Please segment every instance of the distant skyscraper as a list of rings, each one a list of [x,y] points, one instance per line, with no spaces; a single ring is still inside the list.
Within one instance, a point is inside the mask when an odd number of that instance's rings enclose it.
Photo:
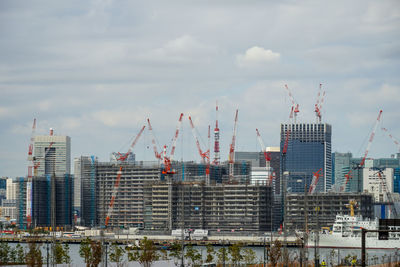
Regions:
[[[315,191],[326,192],[332,187],[332,171],[331,148],[331,133],[332,135],[331,125],[327,124],[311,123],[298,123],[296,124],[281,124],[281,135],[280,148],[282,152],[285,145],[286,138],[288,138],[286,155],[281,158],[281,178],[284,171],[288,171],[289,175],[286,186],[288,191],[300,193],[304,192],[306,183],[308,190],[311,183],[314,173],[321,169],[322,175],[319,180]]]
[[[346,175],[349,171],[351,166],[350,165],[351,160],[352,156],[352,153],[348,152],[349,153],[342,153],[336,152],[332,154],[334,167],[334,172],[333,176],[335,191],[339,192],[344,185],[346,180],[345,174]]]
[[[96,166],[98,159],[94,156],[83,156],[74,159],[74,202],[73,206],[74,220],[74,224],[78,225],[89,226],[94,226],[96,222]]]
[[[39,164],[37,171],[35,174],[37,176],[53,175],[53,169],[55,166],[55,172],[56,176],[63,176],[66,174],[70,174],[71,156],[71,144],[70,137],[66,136],[58,136],[51,135],[47,136],[35,136],[34,143],[34,154],[35,164]]]

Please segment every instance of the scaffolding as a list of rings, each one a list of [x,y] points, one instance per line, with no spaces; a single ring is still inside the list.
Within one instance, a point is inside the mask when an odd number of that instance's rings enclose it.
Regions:
[[[220,184],[211,186],[207,186],[204,182],[174,182],[170,185],[162,181],[146,184],[145,189],[146,192],[144,201],[147,214],[144,225],[146,229],[167,229],[171,230],[180,228],[183,220],[184,222],[184,227],[191,229],[207,229],[213,231],[221,230],[222,231],[266,231],[271,229],[271,211],[270,204],[273,198],[272,191],[270,186],[263,186],[243,184]],[[172,196],[169,204],[165,201],[169,198],[170,193]],[[167,221],[172,218],[172,223]],[[181,203],[183,203],[183,212],[182,210]],[[171,187],[172,190],[167,189]]]

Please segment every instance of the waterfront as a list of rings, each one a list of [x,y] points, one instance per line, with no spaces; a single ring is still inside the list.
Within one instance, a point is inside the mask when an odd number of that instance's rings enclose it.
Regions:
[[[339,260],[355,256],[359,259],[361,258],[361,249],[330,249],[322,248],[319,249],[320,261],[325,260],[328,266],[336,266]],[[367,250],[367,258],[368,260],[367,265],[374,265],[384,263],[399,261],[400,259],[400,254],[398,249],[372,250]],[[85,266],[84,260],[79,255],[79,244],[70,244],[69,254],[72,262],[69,266]],[[180,261],[176,259],[169,259],[171,260],[166,260],[155,262],[153,266],[156,267],[173,267],[180,266]],[[264,251],[263,247],[242,247],[241,251],[243,252],[245,248],[251,248],[255,252],[257,259],[255,263],[263,264],[264,260]],[[300,248],[288,248],[290,260],[293,261],[300,261]],[[41,243],[40,247],[43,258],[44,265],[46,265],[47,252],[50,247],[49,243]],[[206,246],[194,246],[193,248],[197,249],[200,253],[204,261],[207,255]],[[141,265],[136,262],[128,262],[126,254],[124,255],[124,266],[134,267],[138,267]],[[314,261],[314,249],[308,249],[307,257],[310,263]],[[108,266],[117,266],[109,260],[108,260]],[[22,246],[26,249],[28,244],[22,242]],[[17,243],[9,243],[11,247],[15,247]],[[216,251],[222,246],[214,246],[214,250]],[[121,245],[121,247],[125,247],[125,245]],[[268,264],[268,259],[265,260]]]

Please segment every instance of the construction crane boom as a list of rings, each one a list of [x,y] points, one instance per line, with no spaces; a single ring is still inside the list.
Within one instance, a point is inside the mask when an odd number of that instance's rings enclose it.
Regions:
[[[262,153],[263,152],[266,164],[267,178],[269,186],[270,185],[272,185],[272,181],[274,177],[271,167],[270,160],[271,162],[271,153],[267,152],[267,151],[258,129],[256,127],[256,131],[259,143],[262,149]]]
[[[238,109],[236,109],[235,117],[234,122],[234,127],[233,132],[232,141],[230,145],[229,154],[229,175],[230,179],[232,179],[234,175],[234,155],[236,139],[237,127],[238,113]]]
[[[110,203],[108,207],[108,210],[106,216],[104,225],[107,227],[113,211],[115,201],[118,191],[121,177],[123,169],[122,164],[119,168],[112,192]],[[119,159],[122,163],[125,161],[128,155],[133,149],[139,138],[144,130],[145,126],[143,126],[137,135],[130,147],[130,148],[126,154],[121,156]]]
[[[266,166],[268,167],[270,166],[271,154],[266,151],[266,148],[260,134],[258,129],[256,129],[256,130],[258,141],[261,147],[264,154],[264,157],[266,162]]]
[[[324,102],[325,94],[325,90],[321,95],[322,88],[322,84],[320,84],[319,87],[319,89],[317,97],[317,101],[315,105],[315,110],[314,110],[316,115],[317,121],[317,122],[321,123],[322,116],[321,112],[323,103]]]
[[[179,133],[180,127],[181,127],[182,119],[184,114],[182,113],[181,113],[178,121],[178,125],[177,125],[175,133],[173,138],[172,145],[170,153],[170,159],[172,162],[173,158],[175,152],[176,144]]]
[[[313,173],[313,178],[311,184],[310,183],[309,193],[312,194],[315,192],[317,184],[318,184],[319,178],[319,177],[323,175],[324,174],[320,174],[320,171],[322,171],[322,168],[320,168],[317,172]]]
[[[394,144],[398,147],[400,153],[400,143],[387,129],[382,127],[381,129],[390,137]]]
[[[150,122],[149,118],[147,119],[150,135],[151,135],[153,148],[156,159],[160,159],[162,158],[161,153],[158,152],[156,141],[154,136],[153,129]]]
[[[123,155],[120,153],[118,153],[120,157],[116,159],[119,161],[125,161],[131,152],[133,148],[137,142],[139,138],[143,132],[145,128],[145,126],[143,126],[138,134],[132,143],[128,151]]]
[[[196,147],[197,145],[198,152],[201,158],[202,162],[203,163],[205,164],[209,158],[209,150],[208,150],[204,152],[203,151],[201,148],[200,143],[198,137],[196,133],[196,130],[192,120],[191,116],[188,116],[189,120],[192,131],[193,136],[196,142]]]
[[[369,138],[366,150],[365,151],[364,155],[360,163],[360,164],[355,168],[360,169],[364,166],[366,158],[367,158],[372,142],[374,138],[377,127],[380,121],[381,116],[382,114],[382,110],[380,110],[378,116],[376,120],[372,131]],[[341,191],[344,191],[350,178],[351,178],[351,174],[352,170],[350,169],[348,173],[345,176],[346,179],[345,182],[344,186],[341,187]]]
[[[383,169],[381,168],[374,168],[378,170],[378,176],[380,179],[380,181],[383,193],[385,193],[390,204],[389,206],[391,211],[393,214],[394,218],[397,218],[397,211],[396,206],[393,199],[391,194],[387,188],[387,186],[386,179],[383,179],[382,175],[383,173]]]
[[[296,123],[297,114],[299,113],[299,105],[295,100],[292,93],[287,84],[285,84],[285,87],[289,95],[290,100],[292,105],[291,109],[290,118],[293,118],[293,114],[294,116],[294,122]]]

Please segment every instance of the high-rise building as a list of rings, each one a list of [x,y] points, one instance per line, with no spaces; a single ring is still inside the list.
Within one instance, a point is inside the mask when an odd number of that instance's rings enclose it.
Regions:
[[[55,167],[55,176],[63,176],[66,174],[70,174],[71,156],[71,142],[69,136],[58,136],[50,135],[48,136],[35,136],[34,141],[34,155],[35,165],[38,165],[37,169],[34,175],[37,176],[53,175],[53,171]]]
[[[349,153],[344,153],[334,152],[336,153],[332,153],[334,169],[333,176],[335,191],[339,192],[341,189],[341,187],[344,187],[346,179],[345,175],[349,172],[351,167],[350,164],[352,156],[352,153],[348,152]]]
[[[96,225],[96,166],[98,159],[94,156],[83,156],[74,159],[74,201],[73,208],[74,220],[74,224],[79,225],[88,226],[92,226]]]
[[[299,193],[304,192],[306,185],[308,189],[313,178],[313,174],[322,169],[320,177],[316,186],[316,191],[321,192],[326,192],[331,189],[332,183],[332,171],[331,148],[331,138],[332,132],[331,125],[319,123],[297,123],[295,124],[281,124],[280,150],[283,151],[286,146],[286,153],[282,154],[281,163],[281,178],[283,172],[289,172],[286,185],[286,190]]]

